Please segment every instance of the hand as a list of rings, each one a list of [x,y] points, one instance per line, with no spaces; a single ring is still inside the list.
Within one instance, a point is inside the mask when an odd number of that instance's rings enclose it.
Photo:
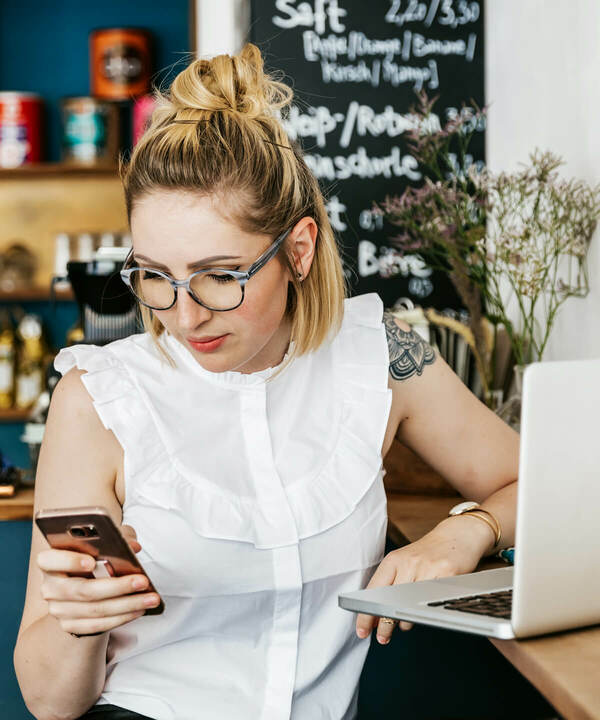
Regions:
[[[100,634],[129,622],[143,615],[147,608],[158,606],[159,599],[156,593],[139,593],[150,585],[145,575],[137,574],[105,578],[85,578],[72,576],[68,574],[94,570],[96,560],[88,554],[73,551],[50,549],[38,553],[37,562],[43,574],[41,589],[43,598],[48,602],[48,613],[55,617],[64,631],[78,635]],[[131,526],[123,525],[121,531],[133,551],[137,553],[142,549]]]
[[[490,542],[491,532],[484,524],[468,518],[448,518],[418,541],[391,552],[383,559],[366,588],[380,587],[469,573],[474,570]],[[367,638],[375,626],[377,629],[377,639],[380,644],[388,644],[396,623],[390,623],[388,618],[380,618],[360,613],[357,618],[356,631],[359,638]],[[399,621],[400,630],[409,630],[413,627],[411,622]]]

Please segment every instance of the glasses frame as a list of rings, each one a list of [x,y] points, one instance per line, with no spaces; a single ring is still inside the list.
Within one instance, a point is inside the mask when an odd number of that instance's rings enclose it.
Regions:
[[[243,303],[245,295],[245,284],[274,257],[293,228],[289,228],[277,237],[274,241],[256,261],[244,272],[221,268],[208,268],[193,272],[186,280],[176,280],[163,271],[149,267],[134,266],[128,268],[127,264],[133,253],[133,248],[125,262],[120,274],[122,280],[139,302],[151,309],[161,311],[170,309],[176,304],[178,295],[177,289],[181,287],[185,288],[192,299],[198,304],[212,311],[219,312],[226,312],[236,309]],[[199,275],[215,272],[227,273],[236,279],[241,288],[241,299],[239,303],[231,308],[223,309],[211,307],[195,296],[190,286],[191,279]],[[166,308],[158,308],[150,305],[139,298],[132,288],[130,275],[137,270],[150,270],[165,278],[170,284],[174,292],[173,302]]]

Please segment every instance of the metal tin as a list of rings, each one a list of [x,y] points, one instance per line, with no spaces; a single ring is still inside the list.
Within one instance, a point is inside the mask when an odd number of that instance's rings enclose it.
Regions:
[[[43,102],[42,98],[34,93],[20,92],[0,92],[0,167],[11,168],[42,161],[42,124]]]
[[[89,165],[112,164],[116,162],[119,145],[119,133],[118,110],[114,104],[109,102],[90,97],[76,97],[61,99],[63,127],[63,135],[62,144],[64,161]]]
[[[152,70],[151,55],[152,37],[150,31],[137,28],[112,28],[95,30],[90,35],[90,68],[91,78],[90,85],[92,95],[103,99],[124,100],[144,94],[149,91]]]
[[[132,132],[133,145],[135,146],[150,124],[151,120],[152,114],[156,106],[155,98],[151,95],[144,95],[136,99],[133,106],[133,134]]]

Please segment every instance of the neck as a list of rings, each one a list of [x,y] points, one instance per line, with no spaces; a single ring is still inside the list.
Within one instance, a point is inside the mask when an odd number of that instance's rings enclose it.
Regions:
[[[262,349],[244,365],[237,368],[238,372],[248,374],[279,365],[282,362],[289,347],[291,336],[291,322],[286,318],[281,324],[276,332]]]

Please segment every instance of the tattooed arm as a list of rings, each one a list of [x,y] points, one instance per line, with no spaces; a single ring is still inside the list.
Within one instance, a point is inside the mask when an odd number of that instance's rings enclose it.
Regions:
[[[476,398],[431,346],[407,325],[386,314],[384,318],[389,350],[389,385],[394,393],[390,419],[398,440],[413,450],[452,484],[465,498],[479,502],[498,517],[502,528],[501,546],[513,545],[518,464],[519,436]],[[416,542],[389,553],[379,566],[367,587],[375,587],[466,573],[474,570],[482,556],[491,552],[496,537],[484,522],[463,515],[443,520],[432,531]],[[388,643],[394,626],[367,615],[359,614],[357,618],[357,635],[365,638],[375,626],[379,643]],[[401,629],[410,629],[410,623],[400,623]]]
[[[397,427],[396,438],[412,449],[444,477],[464,496],[479,502],[512,483],[517,479],[519,436],[477,399],[439,355],[410,327],[386,313],[384,318],[389,350],[389,384],[393,392],[392,414]]]

